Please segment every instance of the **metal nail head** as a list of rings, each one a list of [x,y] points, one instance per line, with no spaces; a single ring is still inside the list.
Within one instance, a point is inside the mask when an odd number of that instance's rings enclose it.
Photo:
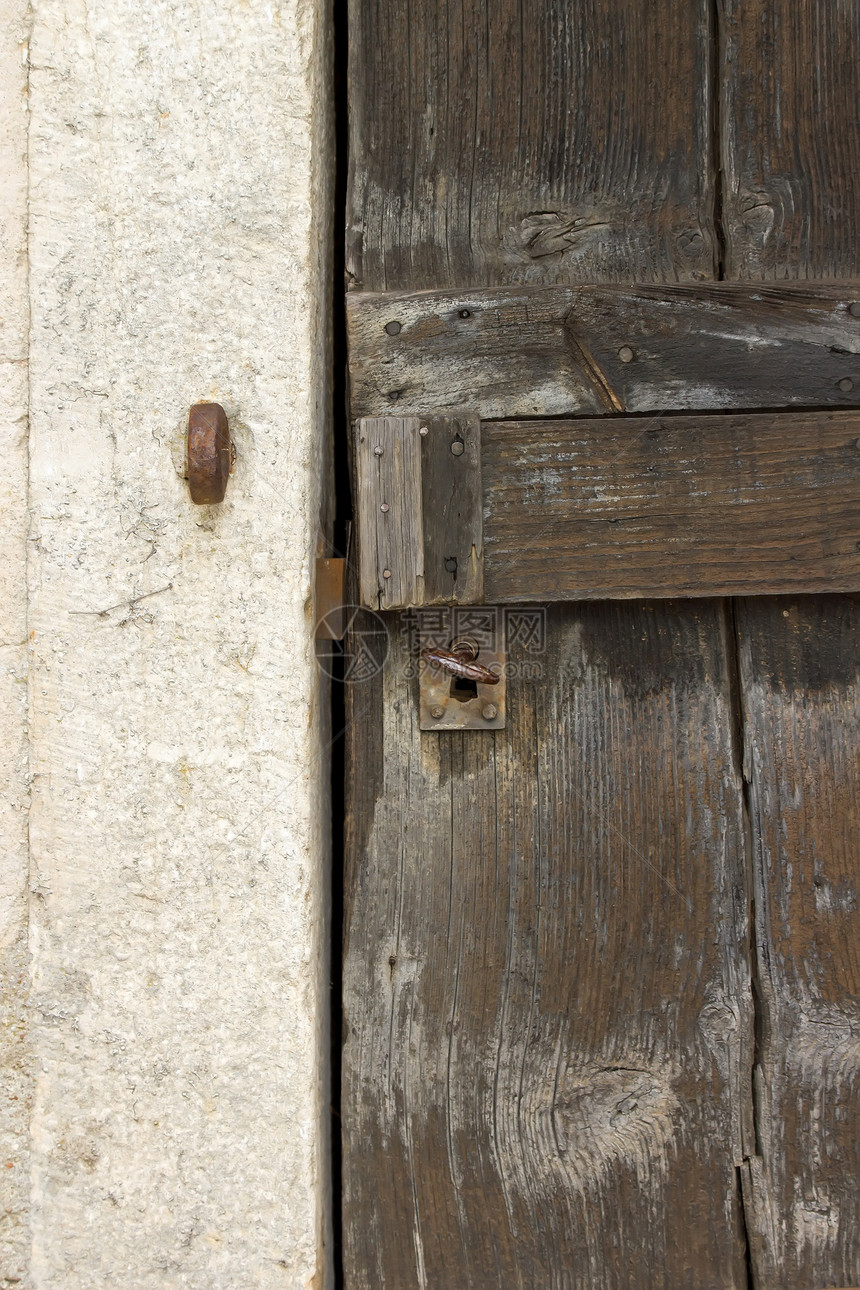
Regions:
[[[435,719],[441,719],[444,715],[444,709],[440,706],[436,705],[431,710],[431,717]]]
[[[457,439],[451,445],[451,451],[453,455],[458,456],[462,455],[465,449],[465,445],[461,440]]]
[[[383,569],[383,578],[387,580],[391,578],[392,574],[390,569]]]
[[[628,346],[622,346],[618,352],[618,357],[622,363],[630,363],[634,358],[634,352],[632,348]]]
[[[860,317],[860,302],[854,302],[849,305],[849,312],[852,316],[856,318]]]
[[[384,502],[380,505],[380,509],[382,513],[388,513],[390,509],[389,504]]]
[[[418,433],[422,436],[427,436],[429,432],[429,427],[425,426],[421,426]]]
[[[841,379],[839,382],[839,388],[843,393],[847,393],[853,390],[853,383],[852,379],[847,377]]]
[[[382,456],[384,452],[384,448],[380,445],[376,445],[373,449],[373,453],[378,457]]]
[[[496,705],[490,703],[485,705],[482,709],[482,715],[484,719],[490,721],[496,718],[498,711]]]

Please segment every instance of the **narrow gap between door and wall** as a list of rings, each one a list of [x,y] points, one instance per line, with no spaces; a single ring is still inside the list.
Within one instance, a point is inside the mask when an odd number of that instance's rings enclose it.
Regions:
[[[332,387],[333,393],[332,420],[334,443],[334,555],[351,560],[354,552],[348,446],[348,392],[345,293],[345,222],[348,170],[348,0],[332,0],[334,132],[334,234],[332,288]],[[342,1002],[343,885],[346,791],[344,663],[342,659],[334,661],[331,695],[331,850],[330,1035],[331,1163],[334,1290],[341,1290],[344,1284],[342,1252],[342,1151],[341,1144]]]

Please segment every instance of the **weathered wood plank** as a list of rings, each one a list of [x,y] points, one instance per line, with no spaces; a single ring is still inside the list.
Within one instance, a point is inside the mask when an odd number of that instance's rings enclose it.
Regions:
[[[476,414],[462,411],[451,415],[439,414],[421,421],[423,430],[421,466],[424,543],[424,603],[479,604],[483,601],[482,485],[479,419]]]
[[[488,602],[682,596],[860,589],[860,412],[829,412],[505,422],[483,426],[485,592]]]
[[[735,1170],[751,1148],[745,1119],[752,1039],[745,939],[743,808],[733,740],[733,705],[723,609],[717,602],[561,607],[549,610],[543,648],[518,636],[508,650],[514,672],[505,733],[420,734],[412,656],[396,619],[391,622],[391,652],[382,674],[349,694],[353,773],[346,913],[344,1096],[345,1155],[344,1240],[348,1290],[455,1286],[460,1290],[598,1290],[647,1284],[655,1290],[720,1290],[747,1285],[735,1206]]]
[[[715,254],[710,130],[711,18],[709,0],[691,0],[683,9],[633,0],[600,0],[589,4],[538,0],[351,0],[350,13],[350,150],[347,267],[352,285],[371,291],[581,281],[686,281],[713,277]]]
[[[395,417],[363,418],[357,426],[356,445],[360,586],[362,603],[376,610],[423,603],[424,563],[423,509],[421,499],[421,442],[419,417]]]
[[[721,106],[726,277],[739,279],[852,278],[860,271],[860,5],[854,0],[722,0],[723,68]]]
[[[760,1022],[757,1064],[759,1154],[744,1169],[755,1283],[784,1290],[856,1284],[860,1278],[860,1247],[856,1182],[860,1173],[857,937],[858,822],[857,609],[855,600],[747,601],[738,606],[752,834],[755,856]],[[752,283],[831,278],[835,289],[853,293],[860,259],[860,4],[855,0],[726,0],[723,6],[722,145],[727,276]]]
[[[480,423],[473,412],[422,417],[361,418],[356,426],[355,447],[360,585],[361,603],[368,608],[383,610],[441,603],[479,604],[483,600],[482,505],[480,444]]]
[[[755,847],[760,1029],[757,1072],[757,1129],[760,1155],[750,1181],[751,1209],[762,1215],[760,1240],[752,1242],[757,1283],[789,1290],[860,1284],[860,853],[860,598],[821,597],[779,601],[741,600],[737,606],[745,728],[745,761]]]
[[[860,283],[802,283],[773,285],[726,283],[683,286],[498,288],[490,291],[440,291],[413,293],[352,293],[347,300],[352,397],[354,414],[425,413],[444,407],[475,408],[483,420],[621,412],[847,406],[860,403],[860,317],[850,313],[854,303],[860,316]]]
[[[718,605],[654,607],[615,604],[551,610],[544,674],[518,673],[505,733],[419,734],[417,701],[400,638],[365,707],[350,696],[349,757],[352,799],[345,895],[344,1266],[347,1289],[628,1290],[634,1286],[746,1287],[735,1169],[749,1152],[749,994],[740,781],[735,754],[726,634]],[[690,282],[713,277],[710,1],[502,0],[350,0],[351,138],[348,269],[360,291],[452,290],[589,282]],[[525,415],[547,415],[559,378],[594,399],[592,413],[619,409],[581,334],[570,327],[563,368],[549,355]],[[510,348],[483,384],[504,386],[517,358]],[[459,392],[415,409],[480,407]],[[410,402],[386,399],[379,411],[412,411]],[[535,663],[520,643],[512,655],[518,666]],[[386,396],[399,388],[380,372],[378,389]],[[556,344],[551,319],[538,347]]]

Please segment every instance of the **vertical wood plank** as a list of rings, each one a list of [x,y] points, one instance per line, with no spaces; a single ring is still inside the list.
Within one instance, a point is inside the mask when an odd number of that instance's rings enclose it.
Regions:
[[[553,608],[537,659],[516,631],[506,731],[420,734],[414,663],[394,621],[390,659],[362,705],[354,693],[348,734],[351,794],[345,883],[344,1262],[347,1290],[621,1290],[641,1286],[740,1289],[747,1281],[735,1182],[749,1145],[751,1015],[746,944],[747,907],[741,781],[732,734],[736,699],[722,607],[706,603]],[[351,156],[347,265],[353,290],[393,291],[580,282],[706,280],[714,276],[710,2],[611,0],[350,0]],[[465,351],[480,350],[463,303],[456,308]],[[400,407],[401,387],[381,372],[380,387]]]
[[[747,279],[848,278],[860,273],[860,129],[857,122],[860,97],[860,4],[855,0],[723,0],[722,120],[726,251],[726,277]]]
[[[349,192],[347,267],[353,287],[376,291],[580,281],[673,281],[711,278],[714,267],[709,87],[711,60],[709,0],[689,0],[684,6],[623,0],[354,0],[350,5],[350,80],[351,166]]]
[[[763,1217],[754,1263],[762,1284],[791,1290],[860,1284],[860,958],[860,597],[823,597],[739,601],[738,610],[751,815],[755,839],[760,1026],[757,1078],[758,1139],[761,1157],[750,1180],[751,1208]]]
[[[361,603],[380,610],[423,603],[424,541],[421,472],[421,439],[419,418],[407,417],[361,418],[356,431],[357,495]]]
[[[665,604],[558,607],[549,612],[544,654],[516,646],[508,655],[519,676],[538,659],[541,675],[512,684],[507,732],[421,735],[408,649],[393,619],[389,660],[369,702],[381,705],[381,722],[363,717],[359,686],[352,693],[353,799],[347,897],[344,1233],[349,1290],[446,1286],[485,1290],[639,1286],[644,1270],[650,1287],[741,1287],[746,1279],[735,1211],[735,1170],[749,1148],[743,1115],[749,1078],[749,999],[746,961],[743,820],[732,742],[733,706],[722,609],[718,601],[678,609]]]
[[[751,819],[756,871],[757,964],[760,1011],[756,1067],[759,1154],[747,1163],[747,1206],[755,1277],[759,1284],[793,1290],[860,1283],[860,1234],[856,1196],[860,1156],[857,946],[856,895],[860,874],[857,828],[857,600],[822,599],[743,601],[738,606]],[[855,277],[860,263],[860,4],[855,0],[724,0],[721,109],[727,275],[738,281]],[[847,282],[845,308],[855,299]]]
[[[423,437],[421,466],[424,543],[424,603],[481,604],[484,596],[481,450],[481,428],[477,413],[463,411],[453,414],[437,414],[421,421],[427,432]]]

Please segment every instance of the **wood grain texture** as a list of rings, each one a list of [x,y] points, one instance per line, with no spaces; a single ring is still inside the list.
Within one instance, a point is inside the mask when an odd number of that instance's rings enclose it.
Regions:
[[[358,419],[355,436],[358,526],[360,603],[367,608],[382,610],[443,603],[479,604],[483,601],[482,510],[480,424],[475,413],[464,412],[423,418],[396,416]]]
[[[401,411],[424,413],[443,407],[475,408],[483,419],[730,408],[853,406],[860,402],[860,320],[849,307],[860,300],[860,282],[763,285],[736,282],[683,286],[498,288],[490,290],[350,294],[347,301],[352,402],[355,415],[379,415]]]
[[[620,0],[351,0],[350,10],[350,172],[348,211],[347,269],[352,286],[372,291],[580,281],[684,281],[713,277],[715,247],[710,132],[711,21],[708,0],[691,0],[683,6]]]
[[[822,597],[775,601],[742,600],[737,607],[751,820],[755,845],[760,1028],[757,1074],[757,1124],[760,1155],[750,1181],[751,1211],[758,1214],[759,1239],[752,1242],[757,1284],[789,1290],[857,1284],[860,1276],[860,930],[860,597]]]
[[[480,604],[484,598],[483,571],[481,438],[479,418],[473,413],[462,411],[455,414],[437,414],[421,421],[427,432],[422,438],[421,472],[424,543],[424,604]]]
[[[760,1024],[757,1063],[759,1152],[744,1167],[746,1208],[755,1284],[787,1290],[855,1284],[860,1278],[857,1195],[860,1154],[857,933],[858,821],[856,600],[806,599],[795,602],[743,602],[738,606],[752,834],[756,860]],[[723,7],[722,138],[727,276],[752,282],[829,278],[849,293],[860,255],[860,124],[857,107],[860,84],[860,6],[856,0],[727,0]]]
[[[417,417],[398,417],[362,418],[356,427],[355,454],[357,477],[359,556],[361,603],[376,610],[423,603],[424,561],[423,511],[421,497],[421,450],[420,421]]]
[[[352,774],[346,899],[344,1099],[344,1232],[348,1290],[455,1286],[460,1290],[572,1290],[576,1287],[736,1288],[747,1285],[735,1198],[735,1169],[750,1151],[748,1105],[751,1033],[742,801],[724,615],[718,602],[691,605],[567,606],[549,610],[544,652],[508,649],[514,667],[539,661],[542,674],[510,685],[507,731],[421,735],[410,655],[394,618],[385,672],[349,694]]]
[[[703,596],[781,592],[860,591],[860,412],[827,412],[532,421],[490,423],[483,427],[485,591],[488,602],[636,597]]]
[[[726,277],[749,279],[855,278],[860,268],[860,3],[850,0],[721,0],[723,41],[721,104]]]
[[[746,1272],[736,1182],[751,1152],[751,1031],[742,792],[733,729],[735,702],[723,610],[715,603],[663,604],[552,608],[539,678],[530,668],[510,678],[506,731],[420,735],[416,686],[396,630],[389,661],[365,697],[350,692],[350,785],[345,892],[344,1263],[347,1290],[637,1290],[641,1287],[745,1288]],[[449,291],[582,283],[694,282],[714,277],[711,3],[622,0],[350,0],[351,152],[347,269],[354,292]],[[587,412],[619,412],[619,400],[581,333],[568,324],[560,364],[558,321],[550,315],[536,341],[513,330],[503,361],[437,384],[436,408],[479,407],[462,392],[499,386],[496,416],[512,416],[503,399],[533,358],[545,377],[531,384],[527,415],[547,416],[559,386],[589,400]],[[483,341],[462,303],[446,346],[480,359]],[[365,376],[386,398],[386,412],[412,407],[396,367]],[[519,644],[513,663],[535,663]]]

